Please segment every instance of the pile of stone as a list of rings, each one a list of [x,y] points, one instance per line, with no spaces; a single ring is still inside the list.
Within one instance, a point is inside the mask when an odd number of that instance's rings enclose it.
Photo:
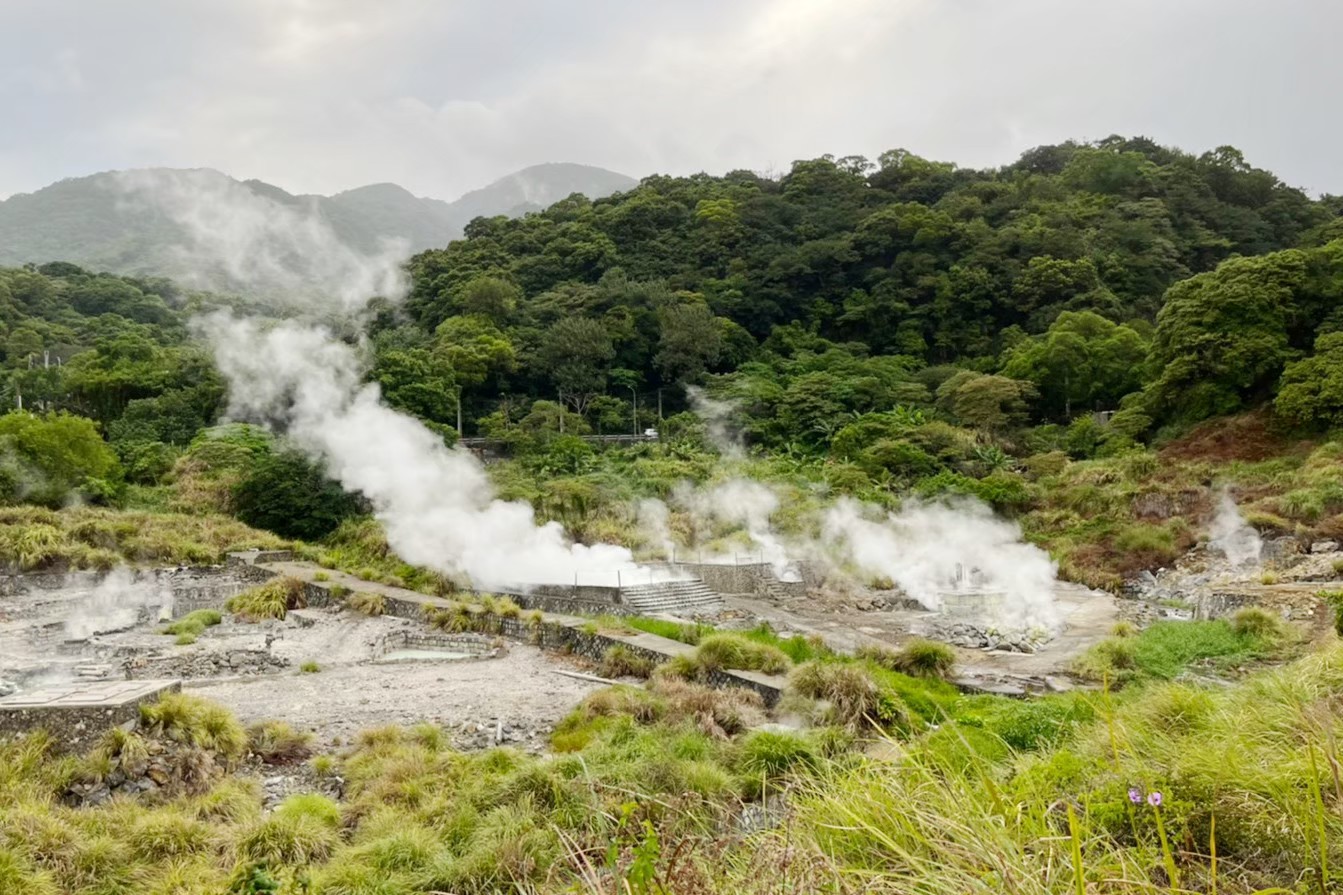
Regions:
[[[533,752],[542,752],[548,747],[548,736],[554,728],[547,725],[535,727],[525,723],[513,722],[500,718],[484,721],[465,722],[451,732],[454,747],[462,751],[478,751],[502,745],[509,745]]]
[[[1005,651],[1025,653],[1033,653],[1053,638],[1049,632],[1040,628],[1007,630],[990,625],[982,625],[961,621],[933,626],[928,629],[927,636],[960,647],[993,651]]]
[[[130,655],[120,664],[127,679],[162,678],[177,678],[190,679],[231,675],[258,675],[278,672],[291,664],[289,660],[264,649],[231,649],[227,650],[201,650],[168,654]]]
[[[77,780],[69,785],[64,794],[64,802],[75,807],[97,806],[117,796],[141,796],[167,799],[182,794],[194,794],[206,791],[211,785],[225,774],[225,768],[211,751],[159,737],[143,737],[144,753],[129,757],[125,753],[110,759],[110,769],[100,776]]]

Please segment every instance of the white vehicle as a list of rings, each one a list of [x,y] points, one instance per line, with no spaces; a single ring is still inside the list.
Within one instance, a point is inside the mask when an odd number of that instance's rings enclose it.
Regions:
[[[643,435],[647,438],[658,438],[658,430],[654,428],[645,429]]]

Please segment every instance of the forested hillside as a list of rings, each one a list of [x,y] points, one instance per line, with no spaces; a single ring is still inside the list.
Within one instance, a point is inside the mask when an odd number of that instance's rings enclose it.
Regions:
[[[849,415],[936,404],[965,423],[996,431],[1038,422],[1062,423],[1085,411],[1126,407],[1125,434],[1144,435],[1153,424],[1194,421],[1270,397],[1286,362],[1311,351],[1317,332],[1330,328],[1340,273],[1341,199],[1312,200],[1226,147],[1196,157],[1140,139],[1040,147],[999,171],[969,171],[895,150],[874,163],[854,157],[799,162],[778,181],[739,171],[722,177],[646,178],[639,188],[595,203],[576,197],[519,220],[478,219],[468,227],[466,239],[413,258],[412,324],[380,332],[380,375],[396,392],[397,370],[414,360],[464,388],[473,419],[491,412],[501,396],[558,397],[595,424],[630,418],[613,403],[636,393],[713,374],[715,390],[743,401],[759,441],[821,448]]]
[[[729,421],[754,449],[755,475],[792,487],[803,502],[846,493],[891,503],[904,494],[972,493],[1022,520],[1029,535],[1050,548],[1069,576],[1105,586],[1171,559],[1192,542],[1203,503],[1182,497],[1155,520],[1137,511],[1144,493],[1184,494],[1191,484],[1236,474],[1257,482],[1250,510],[1261,529],[1343,531],[1343,487],[1311,464],[1262,484],[1263,469],[1224,467],[1186,451],[1188,466],[1154,461],[1152,452],[1203,420],[1264,408],[1240,422],[1262,461],[1280,453],[1305,458],[1321,433],[1343,420],[1343,198],[1310,199],[1226,147],[1197,156],[1117,136],[1100,142],[1041,147],[1001,170],[966,170],[896,150],[873,163],[854,157],[800,161],[778,180],[747,173],[647,178],[635,189],[593,202],[577,195],[523,218],[476,218],[460,240],[410,259],[411,291],[404,304],[382,303],[370,327],[369,374],[389,401],[454,439],[460,411],[464,432],[510,443],[515,461],[492,470],[506,496],[526,498],[580,539],[637,540],[622,514],[631,497],[666,496],[678,480],[713,476],[701,420],[685,413],[689,385],[727,402]],[[10,497],[59,504],[62,487],[113,503],[124,499],[124,483],[155,488],[171,482],[175,508],[237,510],[237,495],[285,494],[246,518],[289,536],[319,537],[359,508],[302,461],[247,430],[198,438],[218,416],[224,391],[206,355],[189,341],[184,320],[210,297],[182,295],[166,282],[94,275],[66,263],[0,273],[8,406],[78,415],[92,444],[86,469],[57,473],[11,435]],[[599,455],[572,435],[659,427],[665,443]],[[35,463],[49,489],[27,485]]]

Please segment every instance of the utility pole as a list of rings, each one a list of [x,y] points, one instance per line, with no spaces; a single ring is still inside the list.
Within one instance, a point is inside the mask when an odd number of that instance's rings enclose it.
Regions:
[[[632,435],[637,437],[639,433],[638,431],[637,400],[637,392],[635,387],[631,384],[630,388],[632,396]]]
[[[462,391],[462,388],[459,384],[456,388],[456,406],[457,428],[457,435],[459,439],[464,437],[463,426]]]
[[[662,390],[660,387],[657,391],[658,411],[658,419],[660,423],[663,419]]]

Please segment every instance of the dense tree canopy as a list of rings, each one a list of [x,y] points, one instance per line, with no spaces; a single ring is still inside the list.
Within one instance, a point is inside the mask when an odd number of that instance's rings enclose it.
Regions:
[[[884,483],[929,479],[963,491],[979,476],[1004,496],[1002,471],[1034,452],[1081,457],[1126,449],[1209,417],[1272,401],[1285,420],[1319,428],[1343,424],[1336,376],[1343,328],[1343,199],[1311,199],[1224,147],[1195,156],[1137,138],[1039,147],[1000,169],[970,170],[894,149],[873,162],[857,157],[803,159],[777,179],[752,173],[645,178],[636,188],[594,202],[577,195],[523,218],[476,218],[460,240],[409,259],[411,294],[402,307],[379,303],[368,341],[368,375],[392,406],[417,416],[445,436],[484,434],[528,449],[556,469],[584,466],[578,451],[548,449],[555,438],[596,432],[683,431],[689,385],[733,402],[742,434],[757,446],[834,459]],[[190,310],[217,299],[180,293],[165,281],[92,274],[68,263],[0,271],[0,399],[16,410],[79,414],[111,445],[113,464],[57,479],[69,490],[106,475],[151,485],[170,475],[192,484],[203,455],[197,434],[217,420],[225,390],[206,352],[187,337]],[[288,459],[267,460],[268,472],[298,476],[304,517],[322,529],[341,515],[328,509],[329,488]],[[264,516],[273,499],[260,486],[237,494]]]
[[[485,314],[517,351],[518,362],[473,399],[477,417],[488,415],[499,398],[563,396],[575,411],[612,420],[615,409],[598,400],[613,368],[632,371],[646,391],[679,408],[681,384],[703,382],[746,403],[753,438],[824,445],[848,415],[916,405],[957,417],[950,397],[935,403],[933,391],[958,369],[996,376],[967,388],[959,402],[967,417],[994,429],[1036,421],[1066,422],[1080,412],[1118,408],[1124,397],[1141,394],[1142,416],[1150,423],[1197,420],[1266,397],[1287,361],[1308,349],[1337,289],[1338,272],[1324,259],[1341,251],[1327,244],[1340,208],[1330,197],[1314,202],[1226,146],[1196,157],[1142,138],[1040,147],[1000,170],[970,170],[892,150],[874,163],[855,157],[801,160],[777,180],[738,170],[723,176],[649,177],[633,190],[594,202],[576,197],[520,219],[477,219],[462,240],[412,258],[413,292],[406,309],[423,330],[437,332]],[[889,365],[876,377],[857,368],[883,359]]]

